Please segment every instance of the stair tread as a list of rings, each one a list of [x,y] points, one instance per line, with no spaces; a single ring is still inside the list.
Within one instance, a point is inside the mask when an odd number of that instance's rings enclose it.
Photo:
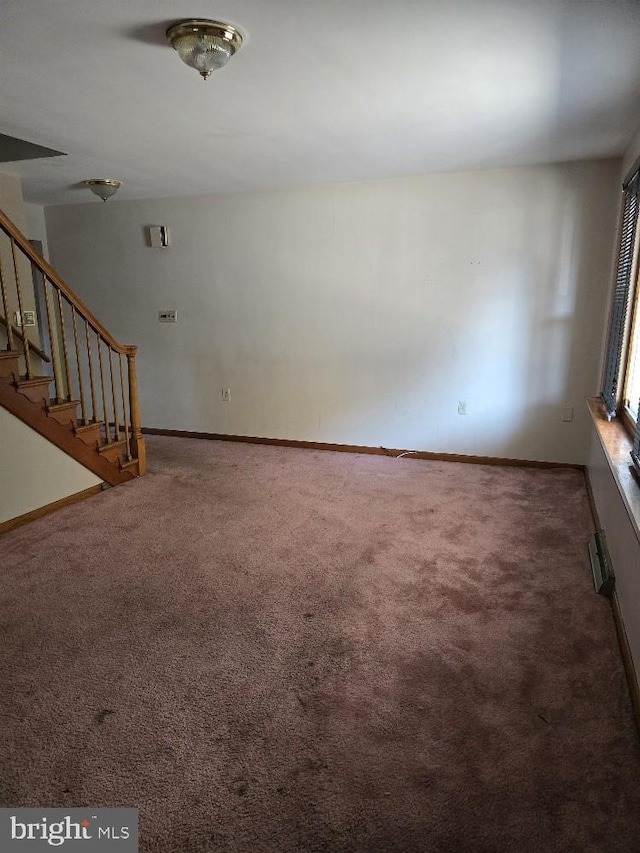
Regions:
[[[125,454],[117,448],[101,454],[97,452],[100,436],[90,432],[84,432],[84,442],[75,432],[72,424],[64,424],[48,413],[40,401],[32,399],[42,390],[42,397],[46,394],[44,385],[18,388],[17,394],[15,383],[0,380],[0,404],[30,427],[111,485],[116,485],[138,475],[139,471],[132,467],[121,469],[121,460],[113,457],[121,457]]]
[[[115,441],[109,441],[100,446],[99,450],[102,452],[103,450],[106,451],[115,447],[122,447],[126,446],[126,439],[122,439]]]
[[[5,358],[9,359],[10,358],[19,358],[22,354],[22,352],[18,350],[0,350],[0,359]]]
[[[100,428],[104,425],[104,421],[94,421],[96,422],[91,422],[84,424],[79,423],[75,428],[75,432],[81,432],[88,431],[96,427],[100,427]]]
[[[122,462],[120,467],[123,469],[127,469],[128,468],[133,467],[138,464],[139,460],[137,458],[133,458],[126,462]]]
[[[72,400],[59,403],[53,403],[48,404],[47,409],[50,411],[56,411],[63,410],[66,408],[76,408],[79,404],[79,400]]]
[[[24,387],[41,384],[48,384],[52,382],[54,378],[53,376],[34,376],[30,378],[21,377],[16,380],[16,384],[20,387]]]

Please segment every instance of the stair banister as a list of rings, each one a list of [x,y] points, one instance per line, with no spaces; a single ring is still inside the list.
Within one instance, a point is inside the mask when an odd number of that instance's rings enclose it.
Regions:
[[[88,308],[73,292],[46,261],[42,258],[38,254],[6,215],[0,209],[0,228],[18,245],[20,249],[38,269],[67,299],[89,323],[96,332],[114,351],[126,354],[128,347],[117,342]]]
[[[11,254],[13,280],[8,279],[7,267],[0,256],[1,325],[7,329],[6,358],[24,359],[26,375],[18,368],[13,370],[15,389],[29,388],[38,400],[39,388],[47,388],[47,381],[54,383],[55,394],[52,400],[50,390],[41,401],[44,412],[70,420],[75,434],[91,429],[101,431],[94,448],[97,453],[104,454],[103,459],[117,460],[125,475],[133,465],[140,475],[146,471],[144,439],[142,433],[135,363],[136,347],[119,343],[30,244],[6,215],[0,209],[0,233],[8,237]],[[28,261],[32,271],[37,270],[43,299],[36,316],[42,348],[28,338],[26,326],[11,323],[11,303],[16,307],[20,318],[24,317],[25,276],[22,267],[22,259]],[[33,370],[32,355],[52,364],[53,375],[38,376]],[[13,349],[15,339],[22,341],[22,351]],[[53,435],[52,429],[42,425],[43,434]],[[126,381],[123,369],[123,356],[127,361]],[[89,396],[85,390],[85,377],[89,384]],[[82,410],[79,421],[76,406]],[[89,432],[82,432],[90,443]],[[118,362],[114,371],[114,353]]]
[[[2,264],[2,259],[0,256],[0,289],[2,300],[4,317],[5,321],[4,324],[7,330],[8,349],[12,351],[14,347],[13,336],[13,324],[9,321],[11,320],[9,312],[6,288],[4,281],[4,276]]]
[[[22,290],[18,268],[18,263],[16,255],[16,241],[11,238],[11,245],[15,284],[17,297],[18,313],[20,318],[20,322],[23,322],[24,314]],[[27,376],[30,376],[32,372],[31,367],[30,343],[26,332],[22,337],[24,357],[26,364]]]

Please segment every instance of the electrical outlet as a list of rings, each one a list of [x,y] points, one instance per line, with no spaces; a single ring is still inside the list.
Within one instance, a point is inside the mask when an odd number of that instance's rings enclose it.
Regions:
[[[231,400],[231,393],[230,388],[222,388],[221,393],[221,397],[223,402],[230,402]]]
[[[562,422],[572,422],[574,413],[572,406],[567,406],[562,409]]]
[[[460,400],[459,402],[458,400],[458,414],[461,415],[466,415],[467,413],[467,406],[466,401],[464,401]]]
[[[158,312],[158,321],[168,323],[177,323],[177,309],[165,309]]]

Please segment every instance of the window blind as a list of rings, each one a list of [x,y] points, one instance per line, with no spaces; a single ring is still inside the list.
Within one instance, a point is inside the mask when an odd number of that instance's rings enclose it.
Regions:
[[[636,172],[623,186],[623,206],[620,241],[616,270],[616,278],[607,339],[601,396],[609,418],[615,417],[618,398],[618,386],[631,281],[631,276],[634,259],[634,248],[639,209],[640,172]]]

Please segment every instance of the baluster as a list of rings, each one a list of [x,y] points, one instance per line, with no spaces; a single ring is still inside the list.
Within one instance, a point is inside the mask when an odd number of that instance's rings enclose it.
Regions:
[[[66,397],[67,401],[71,401],[72,397],[72,389],[71,376],[69,366],[69,361],[66,328],[64,317],[64,312],[61,292],[56,290],[58,309],[60,320],[60,326],[63,348],[64,369],[66,381]]]
[[[131,460],[131,444],[127,411],[127,402],[125,394],[122,358],[122,352],[118,356],[120,379],[120,383],[123,407],[124,430],[126,446],[126,456],[127,460]]]
[[[116,399],[116,388],[114,380],[112,357],[112,349],[110,345],[107,345],[108,356],[109,360],[110,380],[111,384],[112,398],[114,422],[114,436],[116,441],[120,440],[119,420]]]
[[[82,372],[78,336],[76,315],[77,311],[73,305],[71,311],[76,359],[78,378],[78,383],[81,411],[82,424],[87,424],[85,396]]]
[[[46,276],[43,276],[43,287],[45,299],[45,303],[51,351],[51,357],[54,375],[55,397],[57,402],[62,402],[62,382],[60,372],[58,350],[56,343],[57,337],[57,331],[55,326],[52,321],[52,310],[49,289],[48,285],[50,284]]]
[[[95,422],[98,420],[97,416],[96,396],[94,376],[94,370],[91,345],[89,331],[89,326],[87,320],[84,319],[87,348],[89,369],[92,410],[92,421]]]
[[[100,373],[100,379],[103,409],[105,429],[105,438],[107,443],[111,443],[111,437],[108,412],[107,408],[104,371],[102,351],[102,340],[96,331],[98,354]]]
[[[127,351],[129,391],[131,422],[133,436],[132,439],[132,447],[134,455],[138,460],[139,475],[144,475],[146,472],[146,453],[144,439],[142,435],[137,380],[135,366],[135,361],[136,347],[130,347]]]
[[[20,323],[18,324],[21,328],[26,368],[26,374],[27,378],[32,378],[29,341],[24,324],[24,320],[21,287],[15,248],[15,241],[10,237],[14,270],[18,309]],[[11,324],[11,318],[7,317],[7,322]]]
[[[0,258],[0,289],[2,297],[3,310],[6,323],[7,343],[7,347],[8,351],[12,351],[14,346],[13,332],[10,314],[9,311],[3,271],[1,257]]]

